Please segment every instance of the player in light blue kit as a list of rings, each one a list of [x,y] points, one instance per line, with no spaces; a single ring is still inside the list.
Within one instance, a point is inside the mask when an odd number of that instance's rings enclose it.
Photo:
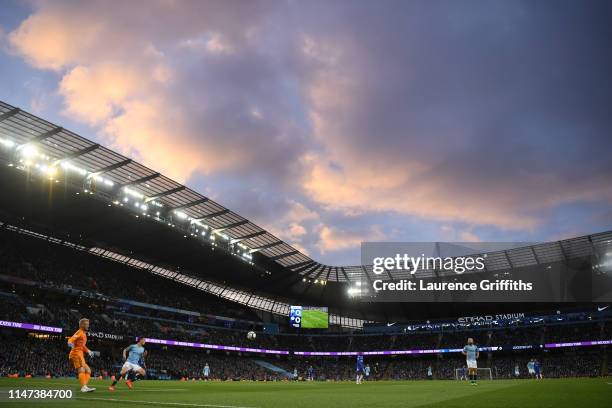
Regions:
[[[473,338],[468,338],[467,345],[463,348],[462,354],[466,356],[466,361],[471,385],[477,385],[477,361],[479,354],[478,346],[474,344]]]
[[[147,352],[144,347],[145,343],[145,338],[140,338],[136,343],[126,347],[123,351],[123,355],[124,363],[121,369],[120,376],[114,380],[112,384],[109,388],[110,391],[114,391],[116,385],[121,379],[125,377],[128,388],[133,389],[132,381],[129,377],[130,372],[143,376],[146,374],[144,367],[144,358]]]
[[[358,355],[356,358],[356,384],[361,384],[363,379],[364,371],[364,360],[363,355]]]
[[[370,371],[371,371],[369,364],[367,364],[364,369],[365,379],[368,380],[370,375]]]
[[[527,365],[529,375],[532,376],[536,375],[535,374],[535,370],[534,368],[535,362],[534,364],[534,359],[530,359]]]
[[[203,369],[203,372],[204,380],[208,380],[210,373],[210,368],[208,364],[209,363],[205,363],[205,365]]]

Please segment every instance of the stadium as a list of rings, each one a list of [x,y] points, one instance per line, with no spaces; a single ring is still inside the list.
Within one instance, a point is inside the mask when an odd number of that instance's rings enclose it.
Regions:
[[[430,242],[386,242],[380,234],[335,245],[360,247],[361,258],[348,265],[323,261],[304,248],[305,244],[276,228],[266,228],[247,213],[229,208],[215,191],[176,181],[151,163],[98,135],[86,134],[67,108],[65,123],[38,113],[38,109],[14,103],[14,98],[0,104],[0,406],[31,407],[65,404],[69,406],[112,407],[164,406],[234,408],[319,407],[542,407],[608,407],[612,398],[612,231],[608,222],[610,197],[593,231],[554,239],[522,240],[438,240]],[[236,51],[213,36],[206,44],[207,52],[228,55]],[[18,41],[23,32],[16,29],[9,41]],[[605,190],[611,186],[610,174],[603,176]],[[354,223],[359,217],[352,213],[345,218]],[[281,227],[290,230],[296,225],[289,222]],[[345,199],[338,186],[338,201]],[[319,63],[334,65],[322,57]]]
[[[2,303],[3,348],[2,375],[23,378],[63,378],[73,375],[65,360],[65,337],[81,316],[91,316],[90,347],[100,354],[92,363],[92,377],[105,381],[118,370],[116,357],[122,347],[139,337],[146,337],[151,358],[147,362],[148,379],[201,382],[205,363],[212,367],[209,380],[279,382],[306,380],[311,367],[315,382],[352,381],[354,374],[352,356],[367,355],[373,381],[427,380],[429,366],[433,380],[458,380],[463,364],[456,345],[473,336],[484,349],[487,362],[480,369],[482,380],[530,378],[525,368],[530,358],[540,359],[547,378],[595,378],[607,376],[612,312],[605,304],[565,304],[558,310],[547,304],[435,304],[423,322],[418,305],[409,303],[374,304],[366,309],[345,294],[362,276],[375,277],[366,266],[336,267],[319,264],[236,213],[134,161],[20,109],[3,103],[1,107],[2,155]],[[592,246],[611,243],[612,231],[578,238],[492,253],[487,258],[489,273],[511,273],[514,268],[546,268],[554,262],[581,263],[582,273],[590,274]],[[295,304],[327,304],[313,324],[319,331],[290,330],[290,307]],[[463,319],[475,310],[479,316]],[[44,353],[44,359],[30,357]]]

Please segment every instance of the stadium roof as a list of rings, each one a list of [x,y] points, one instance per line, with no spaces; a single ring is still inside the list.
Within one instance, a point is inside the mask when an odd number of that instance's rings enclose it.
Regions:
[[[20,109],[0,101],[0,140],[14,145],[17,149],[35,145],[40,152],[47,156],[48,161],[56,165],[69,163],[72,168],[80,170],[90,178],[97,179],[112,191],[123,190],[141,198],[142,202],[160,206],[230,239],[231,243],[239,244],[251,254],[257,252],[281,267],[292,271],[309,280],[348,282],[358,281],[364,276],[368,279],[375,278],[371,266],[332,266],[319,263],[251,221],[203,195],[136,161],[70,131]],[[612,240],[612,231],[555,242],[538,244],[500,251],[489,252],[485,263],[487,271],[492,271],[557,262],[588,255],[594,243]],[[423,277],[443,276],[443,272],[434,270],[419,270],[416,276]],[[375,279],[392,279],[388,273]],[[400,276],[395,273],[393,279],[402,279],[410,276]]]
[[[231,238],[233,242],[239,242],[253,252],[259,252],[283,267],[294,268],[314,261],[290,245],[254,223],[207,197],[136,161],[70,131],[6,103],[0,101],[0,136],[19,145],[35,145],[54,162],[69,161],[73,165],[112,182],[113,187],[118,189],[126,187],[144,196],[146,201],[155,200],[170,209],[180,211],[192,219],[202,222],[218,232],[222,232]]]

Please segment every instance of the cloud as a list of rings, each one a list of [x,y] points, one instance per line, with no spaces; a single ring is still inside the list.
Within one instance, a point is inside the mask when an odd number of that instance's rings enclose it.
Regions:
[[[59,70],[79,60],[82,54],[87,53],[91,43],[99,39],[102,29],[101,24],[93,19],[80,22],[61,15],[60,10],[46,3],[43,12],[34,13],[21,23],[19,27],[9,34],[9,42],[15,52],[25,57],[32,66],[43,69]]]
[[[129,1],[112,4],[99,0],[84,2],[40,0],[32,3],[33,13],[6,36],[11,52],[35,67],[55,75],[64,115],[92,127],[99,140],[182,182],[198,182],[197,189],[208,192],[295,245],[326,256],[359,246],[360,239],[385,235],[382,227],[372,227],[368,217],[388,217],[385,227],[417,218],[426,226],[440,222],[457,227],[492,226],[503,233],[525,231],[542,236],[552,229],[574,230],[571,216],[551,218],[553,210],[569,205],[591,204],[594,213],[612,204],[611,120],[612,86],[608,78],[612,65],[607,43],[609,6],[598,3],[584,8],[568,2],[553,8],[540,3],[388,1],[384,3],[322,2]],[[466,228],[464,238],[477,239],[479,235]],[[565,229],[551,225],[561,219],[568,224]]]
[[[380,241],[385,239],[385,235],[377,224],[366,230],[344,230],[324,225],[321,225],[319,232],[319,240],[317,244],[319,250],[323,255],[327,252],[339,251],[358,247],[363,241]]]
[[[14,52],[22,56],[34,67],[57,71],[61,77],[57,91],[65,100],[65,115],[98,128],[98,136],[123,152],[135,155],[147,165],[158,168],[182,182],[198,172],[206,174],[227,171],[253,174],[282,183],[299,170],[300,156],[306,148],[304,130],[286,102],[287,98],[296,98],[281,71],[268,62],[268,56],[261,54],[269,38],[265,35],[257,36],[253,26],[266,23],[260,20],[271,5],[265,2],[241,3],[230,9],[217,2],[195,2],[179,6],[173,2],[159,1],[123,4],[110,8],[103,2],[74,3],[41,1],[32,15],[10,34],[10,44]],[[185,44],[197,45],[204,38],[203,47],[185,47]]]
[[[410,6],[401,25],[388,7],[347,8],[340,34],[329,24],[304,39],[303,54],[312,66],[306,91],[316,138],[326,142],[324,151],[312,158],[303,184],[310,199],[329,209],[341,211],[348,216],[372,212],[390,212],[400,215],[415,215],[429,220],[462,222],[477,225],[492,225],[502,229],[534,231],[548,221],[547,212],[566,203],[612,202],[612,162],[604,159],[603,151],[612,151],[604,136],[611,126],[609,116],[599,107],[612,102],[612,89],[592,93],[607,76],[606,69],[612,67],[612,59],[584,51],[579,59],[569,48],[550,50],[551,38],[542,38],[542,21],[536,17],[548,11],[537,6],[526,11],[523,4],[482,4],[457,7],[447,4],[444,9]],[[603,23],[594,10],[564,10],[546,20],[547,30],[562,24],[566,15],[576,12],[579,17],[575,24]],[[571,49],[600,49],[602,44],[587,35],[575,37],[565,29],[562,39],[574,45]],[[599,80],[576,74],[585,63],[596,67],[592,72]],[[553,78],[545,72],[555,71]]]

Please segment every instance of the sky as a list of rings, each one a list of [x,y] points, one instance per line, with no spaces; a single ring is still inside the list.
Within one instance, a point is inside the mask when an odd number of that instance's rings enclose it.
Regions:
[[[0,8],[0,98],[129,156],[210,197],[277,235],[319,262],[335,265],[358,265],[361,241],[549,241],[612,229],[612,3],[608,1],[405,0],[249,1],[129,0],[113,2],[92,0],[4,0]]]

